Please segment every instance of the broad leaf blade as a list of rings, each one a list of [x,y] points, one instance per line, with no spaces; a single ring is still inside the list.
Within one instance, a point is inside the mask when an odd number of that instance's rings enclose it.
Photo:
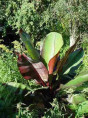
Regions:
[[[58,53],[63,44],[63,40],[61,34],[60,34],[56,32],[52,32],[48,34],[45,38],[43,43],[43,47],[41,51],[41,55],[44,60],[46,63],[47,68],[48,68],[48,64],[50,60],[51,59]],[[50,68],[50,65],[49,66]]]
[[[34,48],[29,35],[21,30],[20,31],[19,33],[22,40],[25,45],[26,49],[28,50],[29,54],[33,60],[34,60],[38,61],[40,56],[39,55],[39,54],[36,49],[35,51],[35,48]]]
[[[81,49],[81,48],[71,53],[68,58],[65,65],[63,67],[62,73],[67,74],[68,73],[72,73],[74,71],[80,66],[84,52],[83,49]],[[79,66],[78,67],[78,65],[79,65]]]
[[[76,71],[82,63],[83,58],[82,58],[84,53],[83,49],[79,49],[75,51],[70,54],[67,60],[65,65],[63,66],[62,71],[59,75],[62,79],[61,78],[61,83],[65,84],[66,83],[73,79],[76,75]]]
[[[30,60],[32,59],[28,58],[25,54],[20,55],[19,53],[18,56],[18,67],[20,71],[20,72],[24,78],[28,80],[29,79],[34,79],[40,84],[44,86],[46,86],[45,82],[49,81],[48,80],[48,71],[42,62],[35,63]]]
[[[88,81],[88,72],[85,73],[78,76],[74,79],[70,81],[61,88],[68,88],[77,87],[83,84],[83,83]]]

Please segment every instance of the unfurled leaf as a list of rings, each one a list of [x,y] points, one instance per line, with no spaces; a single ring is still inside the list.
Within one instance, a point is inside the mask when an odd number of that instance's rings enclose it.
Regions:
[[[88,81],[88,72],[85,73],[80,75],[79,75],[74,79],[70,81],[61,88],[70,88],[75,87],[75,88],[81,85],[85,82]]]
[[[61,72],[63,67],[66,63],[68,59],[70,52],[71,54],[74,50],[78,41],[79,41],[79,36],[78,38],[73,46],[69,48],[65,54],[65,56],[58,62],[57,66],[56,73],[58,72],[59,74]]]
[[[43,46],[41,51],[41,55],[45,62],[48,69],[48,65],[49,63],[49,67],[50,71],[48,72],[52,73],[51,69],[52,71],[53,69],[53,67],[55,64],[57,56],[56,56],[59,52],[63,44],[63,40],[61,34],[60,34],[56,32],[52,32],[48,34],[45,38],[43,44]],[[51,63],[52,62],[54,63]]]
[[[64,66],[63,67],[62,73],[67,74],[67,73],[71,73],[77,69],[78,69],[79,65],[80,66],[84,52],[83,49],[82,50],[81,48],[73,52],[69,55],[67,60]]]
[[[63,72],[59,73],[59,76],[62,78],[61,81],[62,84],[65,84],[71,80],[76,76],[76,71],[82,63],[82,59],[84,52],[82,49],[79,49],[75,51],[70,54],[67,61],[66,60],[66,64],[63,66],[62,71]]]
[[[39,55],[39,54],[35,48],[34,48],[29,35],[21,30],[20,31],[19,33],[22,40],[25,45],[26,49],[28,50],[29,54],[33,60],[39,61],[40,56]]]
[[[45,82],[49,81],[48,80],[48,71],[42,62],[37,62],[39,63],[31,62],[33,61],[24,54],[20,55],[19,53],[18,55],[18,67],[20,71],[20,72],[24,78],[28,80],[29,79],[34,79],[40,84],[44,86],[46,86]]]

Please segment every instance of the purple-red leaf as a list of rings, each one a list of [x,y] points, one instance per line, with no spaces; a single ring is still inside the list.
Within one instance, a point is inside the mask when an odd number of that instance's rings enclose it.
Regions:
[[[40,85],[46,86],[46,82],[48,81],[48,71],[42,62],[39,62],[35,63],[29,58],[24,54],[20,55],[18,52],[17,56],[18,54],[18,67],[20,71],[20,72],[25,79],[27,80],[31,79],[35,79]]]

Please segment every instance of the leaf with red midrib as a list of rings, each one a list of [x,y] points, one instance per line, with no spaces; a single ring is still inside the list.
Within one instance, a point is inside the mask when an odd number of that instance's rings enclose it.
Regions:
[[[33,61],[24,54],[20,55],[19,53],[17,54],[18,58],[18,67],[20,71],[20,72],[25,79],[27,80],[31,79],[35,79],[40,85],[45,86],[46,86],[46,82],[48,81],[48,71],[42,62],[33,63]]]

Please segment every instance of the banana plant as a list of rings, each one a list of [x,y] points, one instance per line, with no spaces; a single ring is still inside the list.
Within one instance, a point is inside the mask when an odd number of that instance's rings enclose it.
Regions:
[[[31,40],[30,36],[26,33],[24,31],[20,30],[19,35],[20,33],[20,37],[24,44],[30,56],[29,57],[24,54],[19,54],[17,51],[18,60],[17,62],[19,70],[23,77],[27,80],[34,79],[38,85],[45,87],[40,90],[36,91],[40,93],[42,96],[44,105],[50,102],[57,93],[58,91],[63,90],[67,88],[69,88],[73,86],[77,87],[84,83],[84,82],[88,81],[88,74],[81,76],[75,78],[76,74],[76,70],[78,69],[82,62],[82,58],[84,54],[84,52],[82,48],[75,50],[76,45],[79,40],[79,38],[78,37],[74,45],[67,50],[64,56],[60,60],[60,49],[62,48],[63,44],[63,40],[62,35],[56,32],[52,32],[46,35],[45,39],[43,40],[42,47],[40,51],[40,53],[35,49]],[[44,88],[46,87],[47,89]]]

